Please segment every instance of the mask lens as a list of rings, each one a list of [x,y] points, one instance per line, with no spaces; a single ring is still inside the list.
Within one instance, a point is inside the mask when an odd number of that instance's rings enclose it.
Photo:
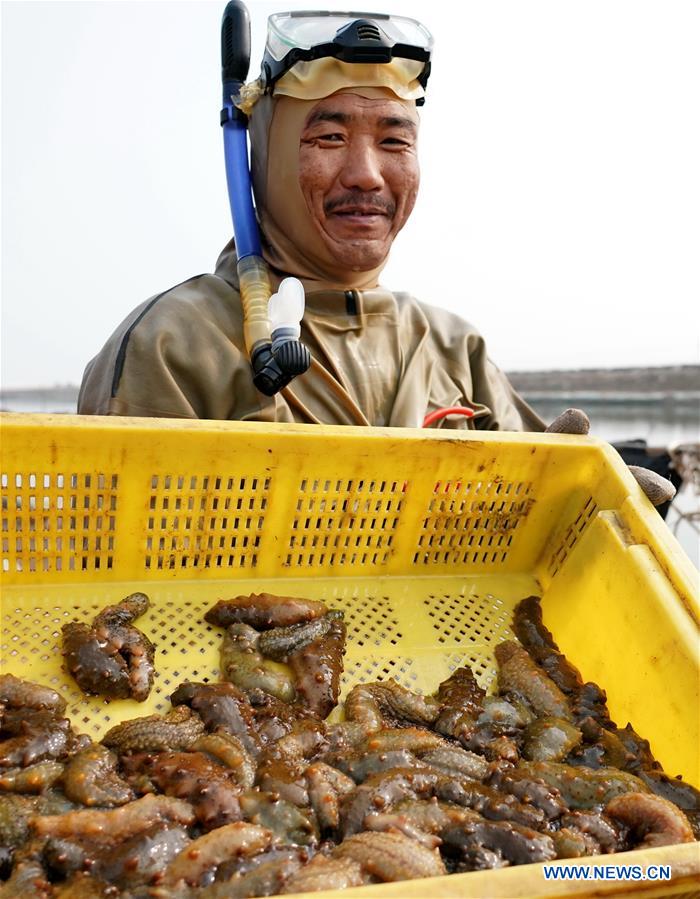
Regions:
[[[407,17],[361,12],[337,12],[327,13],[295,11],[275,14],[269,17],[266,56],[280,64],[291,50],[309,51],[322,45],[332,45],[339,30],[350,23],[359,19],[367,20],[374,23],[384,34],[391,45],[406,45],[424,50],[428,55],[433,45],[433,37],[426,27],[416,20]],[[334,55],[330,52],[324,55]]]

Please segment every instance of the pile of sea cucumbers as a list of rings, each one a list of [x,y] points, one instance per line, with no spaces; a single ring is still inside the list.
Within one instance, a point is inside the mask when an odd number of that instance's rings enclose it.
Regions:
[[[459,668],[430,695],[416,694],[392,680],[356,685],[345,698],[343,722],[325,720],[337,704],[346,635],[342,614],[317,601],[261,594],[219,602],[204,617],[223,630],[220,683],[182,683],[171,696],[170,712],[127,720],[108,731],[98,744],[77,733],[64,715],[65,702],[57,691],[7,675],[0,676],[0,899],[97,899],[231,899],[317,891],[602,854],[693,841],[700,834],[700,792],[666,775],[630,724],[621,729],[610,719],[604,691],[583,679],[560,652],[543,622],[538,598],[529,596],[517,605],[512,628],[519,639],[497,645],[498,690],[487,697],[468,667]],[[153,681],[153,645],[131,622],[149,605],[144,594],[135,594],[99,614],[92,625],[64,628],[65,665],[85,691],[144,700]]]

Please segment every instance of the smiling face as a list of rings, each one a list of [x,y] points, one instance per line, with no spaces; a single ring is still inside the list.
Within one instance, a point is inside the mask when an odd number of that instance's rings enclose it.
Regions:
[[[319,101],[309,113],[302,128],[299,153],[299,185],[315,228],[326,248],[336,262],[352,271],[366,271],[380,265],[386,258],[395,237],[407,220],[414,206],[419,183],[419,169],[417,155],[418,116],[411,105],[388,98],[370,99],[351,93],[339,93]]]

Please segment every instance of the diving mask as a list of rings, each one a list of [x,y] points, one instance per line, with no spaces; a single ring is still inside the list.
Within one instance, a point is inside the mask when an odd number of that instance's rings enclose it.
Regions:
[[[430,61],[433,39],[428,29],[416,20],[405,17],[378,13],[346,12],[293,11],[270,15],[268,22],[268,34],[262,65],[260,80],[264,93],[271,93],[277,81],[297,63],[326,58],[334,58],[347,63],[385,64],[397,59],[413,60],[422,64],[416,79],[424,89],[430,73]],[[424,102],[421,97],[416,103]]]

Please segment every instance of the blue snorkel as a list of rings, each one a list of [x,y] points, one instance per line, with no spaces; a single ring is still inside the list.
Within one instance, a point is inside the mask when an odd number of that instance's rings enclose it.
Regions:
[[[251,361],[254,385],[264,394],[272,396],[311,366],[311,355],[299,340],[304,308],[304,288],[297,278],[284,278],[272,297],[269,271],[263,256],[252,195],[248,155],[247,116],[237,105],[248,74],[250,59],[250,21],[247,9],[242,0],[230,0],[224,10],[221,34],[223,101],[220,120],[223,130],[228,189],[233,223],[242,308],[245,346]],[[415,83],[424,89],[430,72],[430,57],[433,40],[427,29],[414,19],[384,14],[293,11],[271,15],[268,20],[268,36],[257,86],[264,94],[272,95],[279,78],[297,63],[333,57],[345,63],[380,65],[398,59],[413,63]],[[422,92],[416,96],[416,105],[423,103]]]
[[[248,12],[242,0],[230,0],[225,9],[222,21],[221,44],[223,99],[220,121],[223,128],[226,172],[237,257],[237,267],[244,321],[244,339],[253,370],[253,381],[257,389],[270,397],[310,367],[311,359],[308,349],[290,334],[293,328],[283,327],[271,335],[268,305],[272,292],[267,265],[263,258],[256,216],[253,204],[248,156],[247,117],[234,104],[247,77],[250,59],[250,21]]]

